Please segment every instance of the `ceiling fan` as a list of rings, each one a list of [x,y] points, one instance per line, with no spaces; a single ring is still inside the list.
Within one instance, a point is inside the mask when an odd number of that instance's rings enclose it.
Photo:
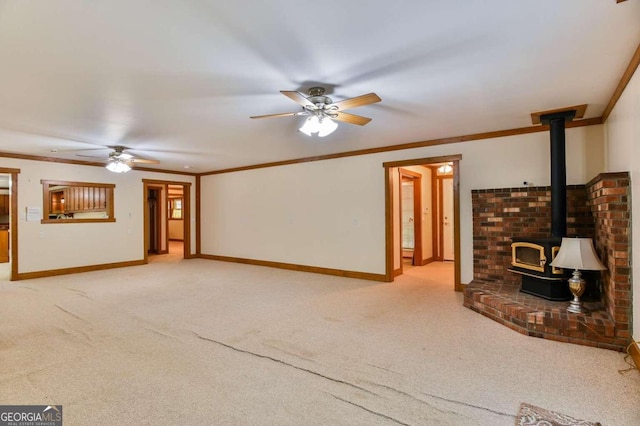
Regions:
[[[103,158],[103,161],[106,162],[106,168],[111,171],[117,173],[123,173],[129,171],[136,164],[159,164],[159,160],[152,160],[140,158],[126,152],[125,151],[129,149],[124,146],[112,146],[108,147],[113,150],[106,158],[79,154],[75,154],[82,157],[95,158]]]
[[[326,90],[322,87],[313,87],[309,89],[309,95],[307,96],[297,91],[282,91],[280,92],[302,106],[303,110],[298,112],[263,115],[249,117],[253,119],[294,116],[309,116],[299,131],[311,136],[312,133],[318,133],[318,136],[323,137],[333,132],[338,126],[335,121],[345,122],[351,124],[364,125],[372,120],[369,118],[344,112],[342,111],[382,101],[375,93],[371,93],[348,99],[336,102],[324,95]]]

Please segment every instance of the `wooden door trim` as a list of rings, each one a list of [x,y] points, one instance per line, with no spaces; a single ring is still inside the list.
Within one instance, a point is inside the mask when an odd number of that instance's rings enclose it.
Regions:
[[[460,216],[459,163],[462,158],[462,155],[447,156],[424,158],[419,159],[388,162],[383,163],[385,183],[385,281],[389,282],[393,282],[393,263],[394,259],[393,246],[393,222],[394,218],[393,211],[393,200],[392,169],[396,167],[444,162],[452,162],[454,185],[454,253],[455,257],[454,278],[454,291],[461,291],[465,288],[461,282],[460,234]]]
[[[423,261],[423,252],[422,241],[423,237],[422,216],[422,174],[420,177],[414,179],[414,265],[421,266]]]
[[[407,166],[415,166],[433,164],[438,163],[451,162],[458,161],[462,159],[462,154],[457,154],[459,155],[454,155],[433,157],[429,157],[416,159],[387,162],[383,163],[383,167],[387,168],[391,168]]]
[[[10,195],[10,260],[11,264],[10,279],[12,281],[18,280],[18,229],[18,175],[21,171],[20,169],[12,168],[0,168],[0,174],[8,174],[11,176]]]
[[[197,174],[195,181],[195,226],[196,230],[195,235],[195,257],[201,256],[201,199],[200,195],[201,189],[201,176]],[[189,252],[189,257],[193,257],[190,253],[190,248],[188,253],[185,248],[185,257],[186,259]],[[185,246],[187,245],[187,234],[185,234]],[[186,206],[190,204],[190,202],[188,203],[185,201]],[[185,232],[189,228],[185,226]],[[190,191],[188,191],[189,196],[190,198]]]
[[[182,214],[183,218],[183,258],[187,259],[192,257],[191,250],[191,212],[190,208],[191,202],[191,185],[183,184],[183,204],[182,208],[183,208]]]
[[[149,184],[143,180],[143,195],[142,200],[143,204],[142,208],[143,214],[143,260],[145,264],[148,263],[148,253],[147,240],[148,242],[150,237],[149,232],[149,222],[148,199],[148,194]]]
[[[464,287],[461,281],[461,261],[460,224],[460,184],[459,159],[457,160],[452,160],[453,176],[454,220],[454,260],[455,264],[454,273],[454,290],[460,292],[464,290]]]
[[[385,173],[385,251],[385,282],[392,282],[394,279],[394,261],[393,238],[393,230],[394,214],[392,193],[393,183],[392,167],[385,167],[384,171]]]
[[[431,182],[432,186],[431,190],[432,212],[432,251],[434,260],[441,261],[441,253],[439,252],[438,235],[437,228],[438,230],[438,180],[437,178],[436,167],[431,168],[432,172],[432,180]]]
[[[444,218],[443,209],[444,200],[443,193],[443,181],[445,177],[441,176],[436,176],[437,184],[437,216],[438,226],[437,230],[438,246],[438,260],[444,261],[444,223],[443,216]]]

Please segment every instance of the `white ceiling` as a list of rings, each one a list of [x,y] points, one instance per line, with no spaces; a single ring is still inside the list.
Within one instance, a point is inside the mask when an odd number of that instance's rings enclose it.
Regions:
[[[590,0],[398,0],[393,2],[374,0],[329,1],[288,0],[252,1],[188,0],[30,1],[0,0],[0,151],[82,160],[77,154],[106,156],[110,150],[84,151],[112,145],[126,145],[135,154],[162,161],[155,168],[198,173],[228,168],[490,131],[531,126],[530,113],[579,104],[589,104],[585,118],[600,117],[640,42],[640,1]],[[299,111],[300,107],[278,91],[307,89],[322,84],[335,101],[375,91],[383,102],[348,111],[374,119],[364,127],[341,123],[337,131],[325,138],[311,138],[297,131],[302,117],[250,120],[249,116]]]

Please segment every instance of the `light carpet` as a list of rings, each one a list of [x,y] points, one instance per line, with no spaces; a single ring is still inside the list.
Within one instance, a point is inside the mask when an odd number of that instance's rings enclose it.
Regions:
[[[462,294],[453,292],[453,265],[439,263],[409,269],[393,283],[382,283],[198,259],[154,263],[148,265],[18,282],[0,282],[0,404],[63,404],[66,425],[152,424],[157,425],[513,425],[522,400],[579,418],[597,419],[606,425],[638,425],[640,377],[635,371],[622,376],[616,371],[626,367],[622,353],[525,337],[462,306]]]

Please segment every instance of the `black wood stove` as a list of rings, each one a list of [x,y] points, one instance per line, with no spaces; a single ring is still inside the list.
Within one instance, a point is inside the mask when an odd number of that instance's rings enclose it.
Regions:
[[[521,291],[530,294],[551,300],[571,300],[572,296],[564,277],[564,271],[559,268],[554,268],[550,264],[559,250],[562,238],[567,235],[566,166],[565,133],[565,121],[571,121],[575,116],[577,110],[569,110],[540,116],[541,123],[550,125],[551,173],[551,238],[534,238],[520,237],[512,239],[512,258],[510,271],[522,275],[522,284]]]
[[[570,300],[572,297],[565,279],[565,273],[563,269],[554,267],[550,265],[559,250],[562,239],[557,237],[543,238],[512,238],[512,258],[510,271],[522,275],[521,291],[530,294],[545,298],[549,300],[560,301]]]

